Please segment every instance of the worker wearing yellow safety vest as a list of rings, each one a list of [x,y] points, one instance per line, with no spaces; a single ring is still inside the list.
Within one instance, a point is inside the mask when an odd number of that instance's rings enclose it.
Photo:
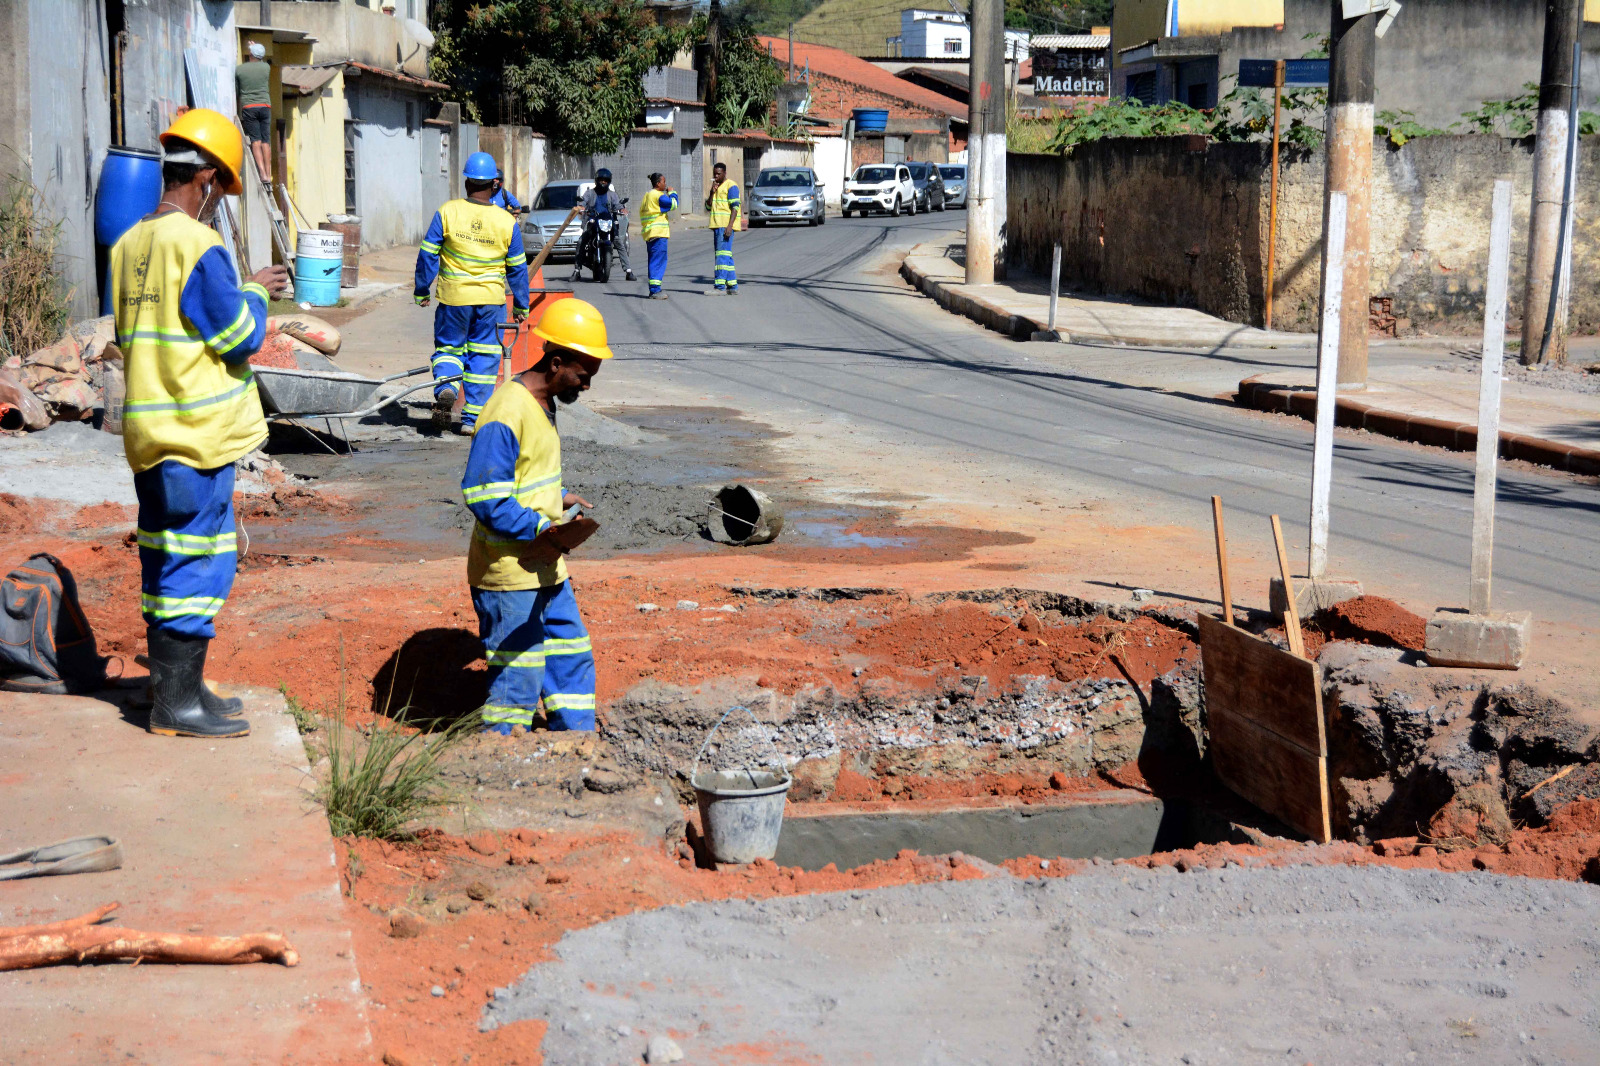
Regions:
[[[668,259],[668,242],[670,235],[669,212],[678,206],[677,193],[670,189],[663,174],[653,173],[648,176],[652,187],[645,197],[640,210],[641,230],[647,249],[647,279],[649,299],[668,299],[662,290]]]
[[[457,395],[451,381],[459,374],[464,385],[460,434],[471,435],[483,406],[495,387],[502,352],[499,330],[505,318],[505,292],[510,285],[515,320],[521,323],[529,307],[529,281],[521,229],[514,215],[493,203],[499,167],[488,153],[474,152],[463,167],[467,197],[449,201],[437,210],[418,252],[414,281],[414,299],[419,306],[427,307],[436,277],[439,303],[434,319],[435,351],[431,364],[435,385],[434,423],[445,428]]]
[[[147,634],[154,703],[147,729],[169,736],[233,737],[249,733],[239,700],[216,697],[204,683],[204,669],[215,616],[230,594],[237,562],[233,508],[234,462],[263,443],[268,432],[248,361],[264,340],[269,296],[286,292],[289,274],[282,266],[266,267],[242,285],[221,238],[209,225],[224,195],[242,192],[243,138],[229,119],[205,108],[186,111],[161,135],[163,192],[156,210],[132,226],[111,249],[109,266],[117,341],[125,362],[124,442],[139,504],[136,536],[141,562],[141,603]]]
[[[742,212],[739,187],[727,179],[727,167],[719,161],[713,168],[713,183],[705,204],[709,214],[709,224],[714,241],[715,261],[713,294],[722,293],[737,295],[737,278],[735,270],[733,250],[733,235],[739,227]]]
[[[490,694],[482,710],[485,730],[509,734],[515,726],[531,728],[541,704],[551,730],[594,730],[595,721],[595,674],[591,643],[571,588],[563,556],[599,527],[575,510],[591,505],[563,487],[561,444],[556,425],[556,403],[573,404],[611,356],[604,322],[596,307],[570,297],[550,304],[533,331],[544,341],[543,355],[533,367],[497,388],[483,410],[462,480],[463,500],[476,519],[468,554],[468,579],[486,653]]]

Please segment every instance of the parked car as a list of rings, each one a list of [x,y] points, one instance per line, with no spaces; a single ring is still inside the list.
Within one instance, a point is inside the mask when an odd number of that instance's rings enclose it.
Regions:
[[[812,169],[801,167],[763,168],[750,190],[746,206],[749,224],[757,228],[769,222],[803,222],[812,226],[826,224],[824,185]]]
[[[917,194],[909,168],[903,163],[891,164],[869,164],[858,167],[845,186],[842,195],[841,212],[847,219],[855,210],[865,214],[873,210],[900,216],[905,210],[916,211]]]
[[[547,183],[539,192],[522,219],[523,239],[527,257],[531,261],[548,240],[554,235],[569,212],[593,186],[593,180],[561,180]],[[575,258],[584,226],[582,217],[575,217],[562,233],[551,253],[550,260]]]
[[[946,202],[944,186],[938,166],[930,162],[912,162],[907,164],[912,176],[920,209],[924,211],[933,210],[944,211]]]
[[[967,167],[963,164],[945,164],[938,167],[943,183],[945,195],[945,201],[948,206],[957,206],[965,208],[967,204]]]

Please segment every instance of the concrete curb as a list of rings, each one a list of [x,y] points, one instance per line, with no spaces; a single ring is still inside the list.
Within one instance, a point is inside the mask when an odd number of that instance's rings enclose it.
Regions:
[[[1019,340],[1031,340],[1033,333],[1047,330],[1047,320],[1014,313],[989,300],[956,290],[965,283],[940,280],[912,261],[921,257],[915,248],[902,260],[899,272],[903,279],[946,309],[970,319],[990,329]],[[1229,336],[1225,341],[1182,339],[1166,336],[1069,330],[1059,325],[1056,331],[1061,342],[1135,346],[1165,346],[1215,349],[1221,347],[1276,349],[1286,346],[1283,340],[1255,338],[1246,333]]]
[[[1475,451],[1478,442],[1476,425],[1382,409],[1343,395],[1336,400],[1336,424],[1402,440],[1459,451]],[[1600,476],[1600,449],[1587,448],[1504,431],[1500,435],[1500,457],[1517,459],[1581,475]],[[1242,406],[1261,411],[1284,413],[1314,421],[1316,397],[1312,388],[1287,386],[1251,377],[1240,382],[1235,401]]]

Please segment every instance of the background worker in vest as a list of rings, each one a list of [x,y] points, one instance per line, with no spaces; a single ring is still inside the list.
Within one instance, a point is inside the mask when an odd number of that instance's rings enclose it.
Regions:
[[[635,280],[635,273],[631,270],[629,233],[625,206],[611,185],[612,175],[608,168],[602,168],[596,172],[593,187],[585,192],[582,199],[584,225],[571,279],[579,280],[589,240],[587,222],[602,210],[608,211],[615,223],[613,247],[624,269],[626,281]]]
[[[272,179],[270,139],[271,135],[271,121],[270,66],[266,60],[266,49],[261,43],[252,41],[247,45],[247,61],[236,66],[235,75],[239,112],[245,135],[248,139],[259,179],[264,184],[270,184]]]
[[[505,186],[503,172],[497,171],[491,202],[515,215],[521,213],[525,210],[523,206]]]
[[[709,224],[713,237],[715,254],[714,287],[711,294],[724,293],[734,295],[738,292],[733,250],[733,235],[738,228],[742,212],[739,187],[727,179],[727,167],[719,161],[713,168],[713,181],[705,205],[709,213]]]
[[[649,177],[652,188],[645,196],[640,211],[642,235],[647,247],[647,282],[650,299],[668,299],[662,289],[668,262],[668,241],[670,234],[669,212],[678,206],[678,195],[670,189],[663,174],[653,172]]]
[[[565,509],[591,505],[564,489],[555,404],[575,402],[612,354],[601,314],[588,302],[570,298],[553,302],[543,314],[533,332],[545,342],[543,356],[533,367],[496,389],[483,413],[462,480],[463,499],[476,518],[468,556],[468,578],[486,652],[490,690],[482,712],[486,730],[510,734],[514,725],[529,729],[542,703],[550,730],[593,730],[595,726],[595,672],[590,638],[582,621],[562,557],[599,527],[584,515],[562,523]]]
[[[418,306],[428,306],[431,287],[437,275],[439,304],[435,316],[435,351],[431,365],[436,386],[433,422],[442,428],[448,424],[457,393],[444,379],[460,373],[464,388],[460,434],[471,435],[481,411],[494,388],[502,352],[498,327],[504,320],[504,298],[508,282],[512,294],[514,319],[521,323],[529,307],[529,280],[520,226],[512,215],[491,203],[499,168],[488,153],[474,152],[463,169],[468,197],[447,202],[436,212],[418,252],[413,293]]]
[[[230,594],[237,561],[233,508],[234,462],[266,441],[267,428],[248,360],[264,340],[269,296],[282,296],[288,289],[288,272],[281,266],[266,267],[241,286],[230,255],[210,223],[224,194],[240,195],[244,142],[234,124],[218,112],[194,108],[181,116],[161,135],[163,192],[156,210],[129,229],[110,251],[110,272],[117,341],[125,361],[124,444],[139,504],[136,535],[141,565],[141,608],[146,625],[154,698],[148,731],[169,736],[233,737],[249,733],[239,700],[218,698],[204,683],[204,669],[215,616]]]

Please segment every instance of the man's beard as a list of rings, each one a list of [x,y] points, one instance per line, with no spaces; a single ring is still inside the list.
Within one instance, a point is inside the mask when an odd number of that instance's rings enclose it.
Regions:
[[[561,403],[569,405],[574,404],[581,396],[582,388],[573,388],[557,394],[557,398]]]

